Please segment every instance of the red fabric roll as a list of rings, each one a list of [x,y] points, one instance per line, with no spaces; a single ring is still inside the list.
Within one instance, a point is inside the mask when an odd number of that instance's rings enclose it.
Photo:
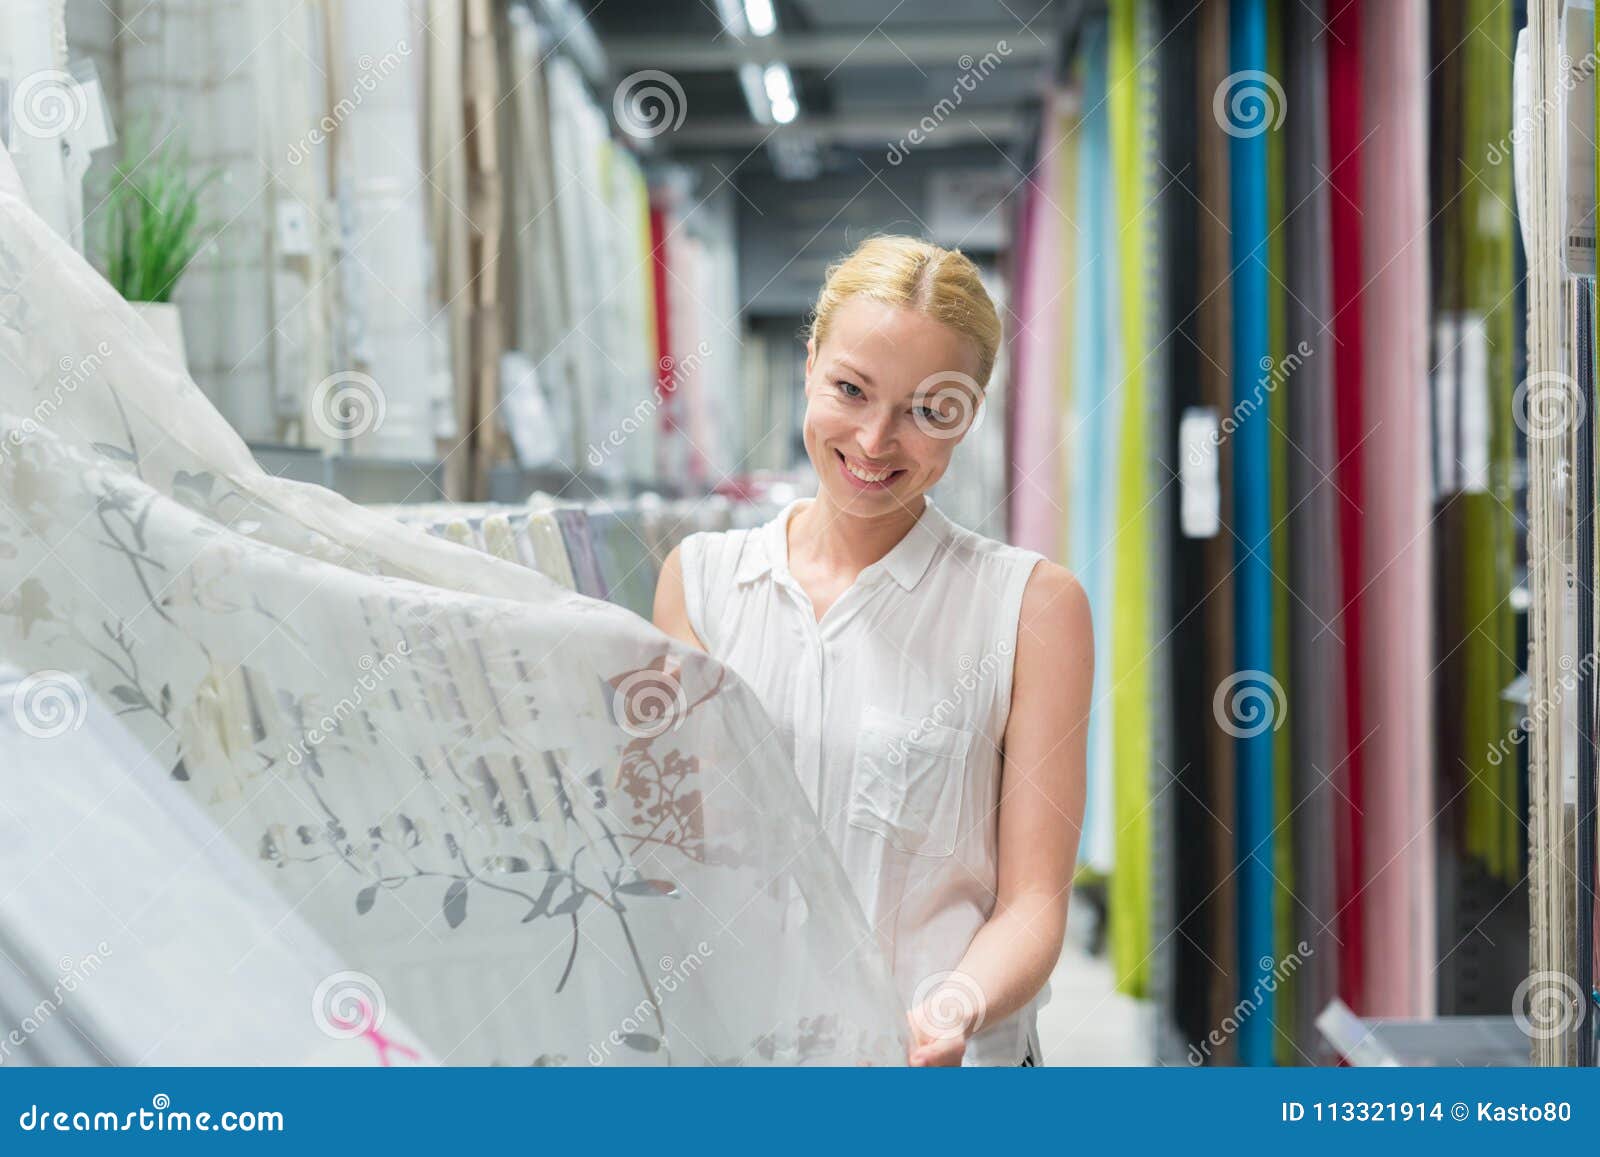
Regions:
[[[1360,0],[1332,0],[1327,19],[1327,52],[1332,248],[1333,331],[1335,354],[1340,545],[1345,637],[1345,693],[1350,749],[1343,773],[1334,775],[1346,783],[1335,830],[1340,996],[1358,1014],[1365,1011],[1363,908],[1361,897],[1362,848],[1360,818],[1363,795],[1362,748],[1365,732],[1361,707],[1361,511],[1356,499],[1362,492],[1362,427],[1361,192],[1362,89]]]

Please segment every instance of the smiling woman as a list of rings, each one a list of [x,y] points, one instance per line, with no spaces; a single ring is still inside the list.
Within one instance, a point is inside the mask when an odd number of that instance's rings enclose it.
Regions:
[[[656,598],[656,624],[727,663],[757,691],[887,956],[912,1026],[912,1065],[1040,1063],[1035,1017],[1060,950],[1084,804],[1085,740],[1094,649],[1087,601],[1073,577],[1038,554],[983,537],[954,524],[927,497],[981,409],[1001,336],[999,317],[968,257],[912,238],[874,237],[829,270],[806,347],[804,444],[819,481],[817,498],[796,500],[764,527],[690,536],[666,561]]]

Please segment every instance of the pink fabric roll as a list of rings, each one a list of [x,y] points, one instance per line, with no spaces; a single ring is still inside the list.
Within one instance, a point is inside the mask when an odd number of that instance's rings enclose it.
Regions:
[[[1073,227],[1063,216],[1057,150],[1061,145],[1057,110],[1060,94],[1046,97],[1037,161],[1026,188],[1025,254],[1016,309],[1005,323],[1015,328],[1011,402],[1012,438],[1010,533],[1012,542],[1061,562],[1064,557],[1060,536],[1065,500],[1060,449],[1061,433],[1056,382],[1065,364],[1060,327],[1061,301],[1066,279],[1062,232]]]
[[[1436,953],[1432,741],[1428,340],[1428,209],[1426,121],[1427,8],[1423,0],[1385,0],[1365,4],[1362,23],[1365,94],[1362,197],[1364,486],[1357,500],[1362,508],[1362,735],[1366,788],[1363,804],[1366,1008],[1365,1016],[1428,1016],[1434,1011]]]

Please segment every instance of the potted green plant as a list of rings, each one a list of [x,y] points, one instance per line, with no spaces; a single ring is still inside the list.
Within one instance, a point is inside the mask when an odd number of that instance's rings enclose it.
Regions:
[[[137,311],[183,362],[185,355],[180,314],[171,298],[181,274],[210,237],[211,230],[199,219],[201,192],[219,173],[194,174],[185,149],[165,142],[147,151],[130,139],[122,161],[115,165],[106,202],[107,234],[105,253],[107,279]]]

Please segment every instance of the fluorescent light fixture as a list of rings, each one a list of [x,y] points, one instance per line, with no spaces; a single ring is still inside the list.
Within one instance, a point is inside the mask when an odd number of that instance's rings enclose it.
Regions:
[[[765,93],[761,66],[752,62],[746,62],[740,65],[738,73],[741,87],[751,115],[759,124],[773,124],[771,104]]]
[[[760,124],[787,124],[797,119],[799,108],[790,71],[784,62],[773,62],[764,67],[747,61],[740,66],[738,76],[751,116]]]
[[[792,77],[786,63],[776,62],[766,66],[763,75],[764,90],[770,105],[772,119],[781,124],[787,124],[793,121],[798,113],[798,105],[794,93]]]
[[[738,41],[742,40],[744,35],[749,29],[744,9],[739,0],[716,0],[718,12],[724,28],[728,34]]]
[[[757,37],[764,37],[772,34],[776,28],[776,15],[771,0],[743,0],[743,12],[750,31]]]
[[[763,85],[767,98],[775,105],[782,102],[794,103],[794,93],[791,75],[785,63],[777,62],[766,66],[763,75]]]

